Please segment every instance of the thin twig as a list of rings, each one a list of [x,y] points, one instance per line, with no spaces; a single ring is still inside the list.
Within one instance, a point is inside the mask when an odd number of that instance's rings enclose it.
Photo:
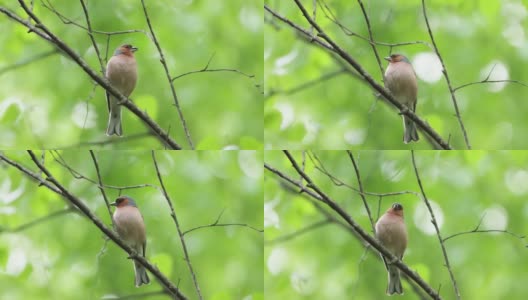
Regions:
[[[372,217],[370,209],[365,196],[364,195],[364,191],[360,176],[359,169],[352,153],[350,150],[347,150],[348,155],[350,159],[351,160],[355,171],[358,184],[360,192],[360,196],[362,199],[364,206],[366,210],[371,224],[372,232],[375,232],[374,221]]]
[[[272,240],[265,241],[265,244],[270,245],[272,245],[289,241],[302,235],[329,224],[330,224],[334,223],[332,221],[328,219],[324,219],[324,220],[319,221],[302,228],[293,232],[278,237]]]
[[[53,6],[48,0],[44,1],[42,1],[42,5],[53,13],[58,16],[58,17],[64,24],[69,25],[73,25],[84,30],[88,32],[89,31],[96,34],[106,35],[108,38],[113,35],[117,35],[135,33],[141,33],[145,34],[147,33],[143,30],[139,30],[135,29],[129,30],[115,31],[111,32],[96,30],[91,29],[91,30],[85,26],[82,25],[68,18],[62,14],[57,10]]]
[[[319,84],[336,77],[349,71],[345,68],[341,68],[341,69],[324,74],[317,78],[306,82],[287,90],[282,91],[272,90],[266,95],[266,98],[269,98],[278,94],[285,95],[291,95],[298,92],[305,90],[305,89],[314,87],[317,84]]]
[[[429,201],[425,193],[418,170],[416,164],[415,159],[414,150],[411,150],[411,157],[414,170],[416,177],[421,193],[423,197],[423,200],[428,209],[429,213],[431,217],[431,221],[434,227],[438,237],[444,258],[445,264],[447,268],[450,275],[451,281],[453,285],[456,297],[456,298],[460,300],[460,293],[453,273],[449,261],[446,249],[442,238],[440,232],[435,216]]]
[[[303,196],[306,196],[306,200],[310,202],[326,219],[338,225],[342,228],[346,230],[351,234],[359,241],[364,245],[368,245],[358,234],[355,230],[343,221],[337,218],[330,212],[322,206],[323,200],[319,195],[308,189],[303,185],[301,181],[294,180],[282,172],[271,166],[265,163],[264,165],[265,169],[282,179],[280,183],[285,190],[290,193],[298,194],[300,189]]]
[[[473,230],[461,232],[448,236],[443,239],[444,242],[452,238],[463,235],[467,234],[478,233],[487,233],[494,232],[505,233],[515,237],[521,240],[524,240],[526,236],[522,235],[519,235],[509,231],[505,230],[491,229],[487,230],[483,230],[479,229],[485,215],[485,213],[480,219],[479,223],[477,225]]]
[[[182,74],[175,77],[171,79],[171,81],[175,81],[175,80],[186,76],[192,74],[206,72],[234,72],[249,78],[253,78],[256,76],[254,75],[250,75],[235,69],[222,68],[218,69],[210,69],[209,66],[215,55],[214,53],[209,59],[205,66],[202,69],[188,72]]]
[[[105,188],[118,190],[120,192],[123,190],[136,189],[148,187],[153,188],[161,192],[160,188],[152,184],[141,184],[125,186],[118,186],[103,184],[102,185],[95,180],[84,175],[78,171],[72,168],[65,160],[62,156],[61,153],[55,150],[50,151],[50,152],[54,158],[57,163],[63,167],[76,179],[80,179],[85,180],[95,185],[99,188]]]
[[[111,137],[107,137],[101,140],[97,141],[85,142],[81,142],[77,144],[57,147],[57,149],[65,150],[72,149],[80,149],[91,148],[91,146],[102,146],[110,144],[116,144],[144,138],[154,136],[149,132],[139,132],[141,133],[136,133],[124,136],[118,139],[113,138]]]
[[[162,291],[157,291],[140,293],[123,296],[114,296],[113,294],[112,299],[115,300],[120,300],[139,299],[148,299],[151,297],[149,296],[163,295],[168,293],[164,290],[160,290]]]
[[[425,0],[422,0],[422,8],[428,32],[436,54],[439,59],[442,66],[442,72],[445,78],[450,92],[452,101],[454,106],[456,115],[462,132],[467,149],[471,151],[471,146],[468,137],[458,106],[457,101],[454,90],[451,84],[446,67],[443,60],[439,50],[437,46],[430,26],[426,11]]]
[[[307,39],[314,42],[320,46],[327,49],[331,51],[335,51],[334,50],[331,45],[330,45],[315,35],[313,35],[310,31],[303,28],[294,23],[290,20],[276,12],[268,6],[265,4],[264,6],[265,10],[275,17],[276,18],[289,25],[295,29],[300,33]]]
[[[39,54],[30,58],[15,63],[7,66],[1,69],[0,70],[0,75],[1,75],[8,72],[9,71],[17,69],[23,67],[32,63],[39,60],[46,58],[55,54],[57,54],[61,52],[57,49],[53,49],[53,50]]]
[[[330,179],[334,185],[338,186],[342,186],[347,188],[361,195],[366,196],[375,196],[381,198],[386,197],[399,196],[409,194],[419,197],[418,193],[411,191],[388,192],[386,193],[368,192],[362,191],[358,188],[355,187],[350,184],[346,183],[342,180],[338,178],[327,170],[322,161],[314,154],[312,160],[312,155],[309,156],[312,161],[314,165],[315,169],[319,171]]]
[[[515,83],[523,86],[528,87],[528,84],[526,84],[517,80],[489,80],[490,77],[496,65],[496,63],[490,70],[490,71],[485,79],[477,82],[472,82],[464,84],[458,87],[454,88],[454,92],[465,87],[477,84],[492,83],[505,83],[503,82],[511,83]]]
[[[112,217],[112,212],[110,208],[110,204],[106,195],[102,180],[100,173],[99,165],[96,157],[93,151],[94,150],[89,150],[91,157],[95,167],[98,180],[98,187],[102,195],[106,205],[110,218],[110,219],[114,219]]]
[[[380,69],[380,73],[382,78],[384,77],[384,72],[381,60],[378,52],[376,46],[371,27],[369,18],[363,3],[361,0],[357,0],[361,8],[367,27],[369,35],[369,43],[371,46],[376,58],[378,65]]]
[[[40,224],[56,217],[76,211],[73,207],[70,206],[70,207],[57,211],[54,212],[27,223],[21,225],[17,227],[11,229],[9,228],[0,228],[0,233],[3,232],[8,232],[12,233],[19,232]]]
[[[186,234],[199,229],[213,227],[222,227],[237,226],[246,227],[258,232],[264,232],[264,230],[263,229],[259,229],[247,224],[243,223],[220,223],[220,220],[225,210],[225,209],[221,211],[215,222],[211,223],[212,224],[198,226],[182,232],[185,237]]]
[[[175,105],[177,109],[182,126],[189,144],[190,148],[194,150],[194,146],[192,141],[191,136],[189,131],[181,108],[179,102],[174,86],[172,82],[168,67],[161,47],[158,41],[150,20],[144,0],[141,0],[142,6],[146,21],[150,31],[151,37],[157,49],[160,56],[160,61],[164,68],[174,101]]]
[[[186,262],[190,271],[196,291],[200,300],[203,300],[200,290],[198,282],[190,260],[188,252],[183,233],[181,229],[175,212],[170,197],[167,192],[161,175],[159,171],[158,165],[155,154],[155,150],[151,152],[156,173],[162,189],[163,194],[167,202],[170,209],[170,214],[175,224],[182,246],[185,257]]]
[[[87,31],[91,41],[94,48],[100,64],[101,70],[101,74],[105,74],[104,64],[98,47],[94,37],[93,35],[92,28],[87,8],[84,2],[84,0],[80,0],[83,10],[85,17],[85,18],[87,25]]]
[[[357,33],[348,28],[341,22],[337,18],[328,5],[323,0],[317,0],[322,2],[322,11],[327,17],[329,19],[341,29],[343,33],[349,36],[357,37],[370,44],[389,47],[390,48],[402,46],[417,45],[421,44],[426,46],[431,49],[434,49],[430,44],[424,41],[395,42],[397,43],[381,42],[372,40]]]

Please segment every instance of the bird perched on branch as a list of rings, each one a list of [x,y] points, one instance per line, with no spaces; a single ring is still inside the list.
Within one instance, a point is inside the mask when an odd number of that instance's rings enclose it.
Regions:
[[[117,48],[107,64],[106,77],[113,86],[121,92],[124,96],[129,97],[135,87],[137,79],[137,68],[136,61],[133,53],[139,49],[128,44],[126,44]],[[109,120],[106,134],[110,136],[115,134],[119,136],[122,136],[121,113],[121,106],[118,99],[106,92],[107,101],[109,112]]]
[[[393,54],[384,58],[390,62],[385,72],[384,80],[385,86],[393,95],[398,102],[405,105],[411,110],[415,112],[417,100],[417,79],[413,68],[409,60],[404,56],[400,54]],[[406,144],[412,141],[418,141],[419,139],[415,123],[403,114],[404,128],[404,133],[403,140]]]
[[[121,196],[116,199],[117,200],[109,205],[117,207],[113,215],[113,219],[118,235],[132,248],[136,251],[138,255],[145,257],[146,249],[146,233],[143,218],[134,200],[127,196]],[[134,260],[135,280],[135,286],[138,287],[143,284],[148,284],[150,281],[146,271],[145,267],[138,262]]]
[[[403,216],[403,209],[402,205],[398,203],[394,203],[386,212],[385,214],[380,217],[375,226],[376,234],[375,232],[376,237],[384,247],[401,260],[405,251],[407,244],[407,231]],[[383,260],[388,273],[388,286],[385,292],[389,295],[395,294],[403,294],[403,291],[400,279],[400,270],[390,261],[382,255]]]

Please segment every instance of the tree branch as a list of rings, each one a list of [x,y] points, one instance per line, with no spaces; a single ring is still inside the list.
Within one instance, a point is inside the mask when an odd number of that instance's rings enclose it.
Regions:
[[[196,291],[200,300],[203,300],[200,290],[189,256],[185,241],[184,236],[180,228],[180,226],[170,198],[165,188],[161,175],[159,171],[158,165],[154,151],[152,151],[152,157],[154,164],[157,176],[159,181],[165,198],[169,206],[171,212],[171,216],[176,226],[178,233],[182,246],[184,253],[186,262],[190,271]]]
[[[455,94],[455,91],[451,85],[447,70],[444,63],[441,55],[434,39],[433,33],[432,33],[426,11],[425,0],[422,0],[422,6],[424,17],[430,38],[434,48],[434,50],[439,59],[442,66],[442,71],[446,80],[451,96],[452,101],[454,106],[456,115],[463,134],[464,140],[468,150],[471,150],[471,146],[469,141],[465,127],[462,120],[458,106],[457,101]]]
[[[194,146],[192,141],[191,136],[189,131],[181,108],[179,102],[174,86],[172,82],[168,67],[162,50],[160,45],[157,39],[149,18],[146,6],[144,0],[140,0],[142,5],[144,14],[151,34],[151,37],[160,55],[160,61],[164,68],[174,101],[185,134],[190,147],[190,148],[194,150]]]
[[[412,162],[419,187],[423,197],[424,202],[428,209],[431,216],[431,221],[436,231],[441,247],[444,258],[445,263],[450,275],[451,280],[455,291],[456,298],[460,300],[460,293],[453,273],[450,265],[446,249],[442,239],[438,225],[433,211],[428,199],[425,193],[418,171],[415,160],[414,150],[411,150],[411,154]]]
[[[220,227],[237,226],[246,227],[258,232],[264,232],[264,230],[263,229],[259,229],[247,224],[241,223],[219,223],[220,220],[224,212],[224,210],[222,210],[222,211],[217,218],[215,222],[211,223],[212,224],[198,226],[182,232],[184,236],[190,232],[204,228],[213,227]]]

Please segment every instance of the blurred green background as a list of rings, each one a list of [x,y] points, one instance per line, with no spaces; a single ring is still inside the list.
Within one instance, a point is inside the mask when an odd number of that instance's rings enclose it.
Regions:
[[[263,138],[262,105],[263,43],[262,2],[237,0],[225,2],[197,1],[164,1],[146,1],[151,22],[163,51],[172,77],[203,69],[214,54],[208,69],[233,69],[256,77],[250,78],[234,72],[213,72],[192,74],[174,81],[174,86],[195,147],[199,149],[261,149]],[[108,117],[104,90],[94,84],[78,65],[65,56],[55,53],[40,59],[34,59],[55,50],[50,44],[2,14],[1,19],[0,54],[0,148],[9,149],[82,147],[88,144],[94,147],[104,147],[94,143],[112,140],[104,149],[163,149],[156,138],[146,135],[147,129],[137,117],[125,109],[123,116],[124,139],[107,138],[105,133]],[[110,56],[120,44],[129,43],[137,46],[138,83],[130,98],[183,147],[189,149],[160,58],[149,31],[140,1],[113,0],[109,1],[85,1],[93,29],[106,32],[132,30],[145,31],[111,36],[109,43],[105,34],[93,34],[103,56],[104,66],[107,47]],[[40,20],[87,62],[91,68],[101,74],[101,68],[87,31],[71,24],[64,24],[57,15],[42,5],[48,1],[35,1],[33,11]],[[56,12],[85,27],[85,18],[80,1],[51,1]],[[24,19],[29,18],[16,1],[1,1],[1,5],[11,10]],[[31,62],[14,69],[11,66]]]
[[[266,147],[270,149],[431,149],[421,133],[421,142],[405,145],[402,141],[403,130],[401,118],[392,107],[378,100],[369,85],[347,73],[338,73],[342,67],[328,51],[308,42],[292,28],[265,12],[265,131]],[[481,84],[460,89],[455,93],[470,143],[474,149],[527,149],[528,141],[523,135],[528,129],[525,113],[528,109],[528,102],[524,100],[528,91],[528,74],[524,68],[528,64],[526,31],[528,5],[526,1],[498,1],[426,0],[427,13],[436,42],[447,69],[453,88],[472,82],[484,80],[493,68],[489,80],[509,79],[521,81],[525,86],[511,83]],[[457,150],[466,148],[448,88],[432,49],[426,45],[419,43],[403,46],[393,47],[381,45],[376,46],[381,59],[392,53],[401,53],[409,57],[418,75],[418,95],[417,114],[426,121]],[[330,19],[331,13],[344,26],[354,33],[368,39],[368,30],[360,7],[356,1],[330,0],[322,2],[317,1],[316,20],[327,34],[365,69],[378,83],[383,84],[381,71],[369,42],[356,36],[347,35]],[[420,1],[363,1],[375,41],[385,43],[397,43],[423,41],[432,45],[425,22]],[[266,4],[272,9],[301,27],[315,33],[293,1],[265,0]],[[314,8],[311,1],[301,1],[311,16]],[[388,63],[382,59],[383,71]],[[331,11],[321,7],[323,2]]]
[[[150,285],[135,289],[133,266],[126,253],[111,241],[106,241],[101,231],[84,216],[74,213],[63,214],[16,232],[11,230],[57,211],[67,208],[65,201],[44,187],[39,187],[16,169],[0,161],[0,264],[0,299],[98,299],[160,291],[161,287],[152,276]],[[173,203],[182,231],[214,223],[222,213],[219,223],[235,223],[246,224],[257,229],[241,226],[209,227],[200,229],[185,235],[188,252],[204,299],[263,299],[263,233],[263,219],[262,152],[248,151],[207,151],[193,152],[157,151],[156,156],[165,185]],[[144,218],[148,235],[147,258],[154,264],[190,299],[198,299],[184,256],[179,238],[166,201],[159,189],[160,185],[157,178],[150,151],[95,151],[107,196],[113,201],[120,193],[130,196],[136,200]],[[98,186],[89,180],[98,180],[95,168],[88,151],[72,151],[63,152],[46,152],[44,161],[54,177],[88,206],[107,226],[111,227],[110,216]],[[2,154],[39,173],[37,168],[26,152],[7,151]],[[86,178],[77,178],[57,161],[66,165]],[[169,296],[157,295],[147,299],[169,299]]]
[[[276,175],[265,169],[265,249],[265,266],[264,277],[266,298],[272,299],[386,299],[387,274],[379,256],[366,248],[348,230],[334,223],[317,226],[302,233],[298,232],[326,219],[307,199],[307,195],[299,193],[299,189],[287,190]],[[527,196],[528,192],[528,151],[485,152],[481,151],[416,151],[415,156],[418,170],[427,196],[431,203],[443,238],[462,232],[474,230],[481,221],[480,230],[506,230],[520,236],[526,235],[528,212]],[[431,218],[421,198],[409,151],[354,151],[365,193],[402,193],[394,196],[366,195],[374,221],[395,202],[403,204],[409,237],[408,246],[403,261],[414,270],[434,289],[439,289],[443,299],[456,299],[437,236],[430,222]],[[505,233],[472,233],[448,239],[445,244],[451,267],[463,299],[525,299],[527,288],[518,281],[526,277],[527,253],[527,241]],[[313,151],[305,156],[305,171],[319,188],[342,207],[368,233],[373,234],[365,208],[359,194],[350,188],[334,184],[329,177],[315,168],[314,162],[317,157],[328,173],[351,187],[358,188],[354,168],[346,151]],[[266,151],[264,162],[296,180],[301,178],[281,151]],[[407,281],[403,281],[404,296],[397,299],[421,299],[412,289]],[[293,157],[301,165],[302,153],[294,150]],[[326,212],[339,219],[338,215],[320,202]],[[287,240],[279,240],[291,234],[295,235]]]

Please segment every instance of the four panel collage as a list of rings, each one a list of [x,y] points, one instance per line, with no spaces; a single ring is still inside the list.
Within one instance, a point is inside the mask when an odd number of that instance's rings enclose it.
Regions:
[[[528,62],[528,2],[521,0],[416,0],[330,0],[130,1],[2,0],[0,4],[0,279],[0,300],[25,299],[147,299],[336,300],[361,299],[526,299],[528,288],[522,281],[528,277],[528,153],[527,122]]]

